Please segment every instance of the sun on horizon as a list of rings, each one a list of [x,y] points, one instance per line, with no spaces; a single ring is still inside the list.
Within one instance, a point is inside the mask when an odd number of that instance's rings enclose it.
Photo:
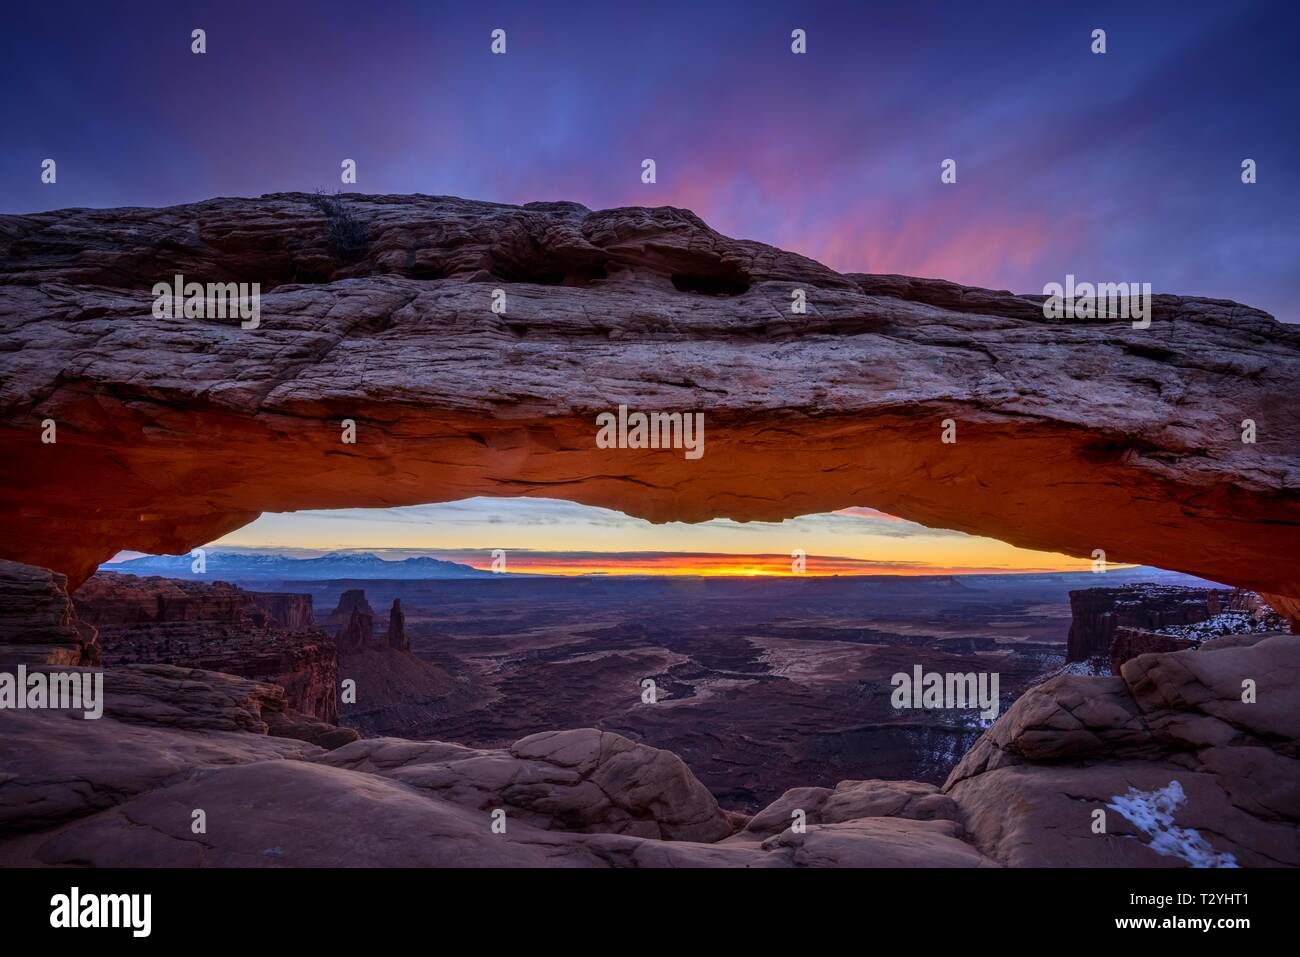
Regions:
[[[1088,571],[1091,560],[1016,547],[996,539],[924,526],[863,506],[776,522],[742,522],[720,519],[695,524],[675,523],[656,524],[612,510],[551,499],[478,497],[447,503],[380,509],[350,509],[271,513],[207,545],[210,549],[273,551],[296,557],[313,557],[333,552],[371,552],[392,560],[422,555],[491,570],[494,550],[506,552],[509,572],[554,575],[703,575],[725,577],[987,574]]]

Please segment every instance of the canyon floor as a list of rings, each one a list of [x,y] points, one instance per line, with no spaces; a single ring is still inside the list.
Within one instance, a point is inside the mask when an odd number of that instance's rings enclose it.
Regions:
[[[376,609],[401,599],[413,653],[448,676],[387,667],[381,655],[341,658],[340,679],[356,671],[358,703],[340,706],[340,722],[370,734],[434,739],[496,749],[542,729],[596,727],[679,755],[725,807],[752,814],[797,784],[830,787],[842,780],[872,777],[941,783],[989,722],[972,711],[897,710],[890,706],[891,676],[920,664],[926,672],[998,672],[1002,711],[1033,681],[1064,662],[1071,616],[1068,589],[1156,576],[1175,583],[1195,580],[1165,572],[1116,570],[1107,574],[780,579],[660,578],[501,578],[461,581],[242,582],[252,590],[308,592],[321,612],[335,606],[344,590],[362,588]],[[656,703],[643,701],[644,680],[655,681]]]
[[[363,687],[356,711],[342,707],[340,720],[366,731],[499,747],[544,728],[597,727],[678,754],[725,807],[753,813],[796,784],[828,786],[853,777],[911,778],[939,783],[982,730],[976,712],[898,712],[890,706],[890,676],[921,663],[928,671],[1000,671],[1007,705],[1033,677],[1064,661],[1064,636],[1069,624],[1069,603],[1038,604],[1026,593],[1003,595],[945,579],[875,581],[549,580],[365,584],[367,593],[381,608],[401,596],[414,653],[460,679],[454,691],[427,704],[422,715],[403,705],[368,712]],[[645,680],[655,682],[655,703],[642,699]]]
[[[341,683],[357,674],[358,712],[338,711],[340,724],[410,723],[422,707],[437,739],[341,727],[293,708],[291,701],[318,706],[320,628],[282,633],[264,622],[258,608],[301,618],[307,603],[214,585],[114,576],[92,579],[93,604],[68,596],[62,576],[32,566],[0,561],[0,653],[38,675],[94,675],[96,656],[104,655],[102,717],[46,708],[0,708],[0,866],[454,866],[699,867],[1300,866],[1300,643],[1288,632],[1210,636],[1183,650],[1139,654],[1123,662],[1120,675],[1038,672],[1062,656],[1063,606],[1039,600],[1060,581],[993,587],[944,579],[875,581],[569,582],[547,602],[529,598],[544,582],[368,583],[376,595],[419,587],[439,592],[438,609],[410,615],[420,636],[409,652],[396,627],[333,659]],[[1011,706],[987,727],[949,726],[911,712],[888,717],[876,702],[890,671],[910,666],[1004,669]],[[188,654],[207,614],[224,620],[218,650],[235,666],[291,672],[283,685],[166,661],[123,660],[152,642],[161,658]],[[661,677],[666,698],[653,704],[631,699],[646,674]],[[265,655],[249,657],[231,644],[238,629]],[[888,778],[908,766],[937,780]],[[538,729],[548,719],[577,727]],[[103,638],[77,612],[99,621]]]

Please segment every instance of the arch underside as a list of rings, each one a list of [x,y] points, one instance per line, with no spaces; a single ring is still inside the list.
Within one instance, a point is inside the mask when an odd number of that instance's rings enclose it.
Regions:
[[[431,197],[345,197],[368,236],[364,254],[345,262],[329,250],[318,210],[297,193],[158,210],[80,211],[0,218],[6,245],[0,323],[13,347],[0,356],[1,557],[52,567],[77,583],[120,549],[177,553],[213,540],[268,511],[419,504],[483,495],[546,496],[616,509],[651,521],[770,520],[865,505],[927,525],[986,535],[1028,548],[1163,567],[1300,601],[1300,335],[1253,308],[1212,300],[1157,296],[1150,329],[1115,320],[1048,322],[1035,299],[907,277],[842,275],[782,250],[723,238],[680,209],[588,211],[571,203],[508,207]],[[149,288],[177,271],[200,281],[263,281],[258,328],[216,318],[153,318]],[[617,409],[704,413],[704,455],[689,460],[680,449],[599,449],[595,416]],[[809,312],[791,314],[792,290],[804,289]],[[341,441],[343,419],[356,422],[356,444]],[[505,290],[506,313],[491,312],[494,289]],[[53,421],[58,440],[42,442],[43,424]],[[1242,441],[1244,421],[1255,423],[1255,442]],[[945,420],[954,423],[956,442],[943,442]]]

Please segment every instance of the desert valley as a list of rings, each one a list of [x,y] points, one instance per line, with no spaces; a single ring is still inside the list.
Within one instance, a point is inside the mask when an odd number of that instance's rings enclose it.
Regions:
[[[1065,323],[1045,319],[1042,298],[891,275],[841,274],[800,256],[723,236],[679,208],[592,211],[571,202],[506,206],[440,197],[345,197],[325,206],[299,193],[163,209],[5,216],[0,321],[20,348],[4,353],[0,566],[0,663],[41,675],[104,669],[103,717],[87,721],[73,710],[0,709],[0,864],[30,866],[489,866],[1260,867],[1300,865],[1300,670],[1296,405],[1300,335],[1259,310],[1220,300],[1155,294],[1144,327],[1103,317]],[[479,497],[557,497],[651,523],[768,522],[847,509],[1091,560],[1098,574],[501,576],[425,557],[387,564],[349,553],[287,563],[268,555],[225,558],[212,543],[268,512],[409,506]],[[260,277],[264,291],[256,330],[229,318],[149,317],[146,276],[167,273]],[[598,446],[598,421],[623,405],[647,411],[702,408],[708,436],[697,459],[673,449]],[[360,250],[340,248],[330,218],[340,207],[368,239]],[[773,309],[796,289],[812,309],[795,324]],[[186,571],[196,548],[213,553],[206,571]],[[509,290],[509,312],[490,310],[496,288]],[[104,564],[126,550],[153,556]]]

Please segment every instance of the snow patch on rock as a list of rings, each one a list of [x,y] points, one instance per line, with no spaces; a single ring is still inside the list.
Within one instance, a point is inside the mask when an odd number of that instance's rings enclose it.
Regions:
[[[1106,806],[1122,815],[1151,838],[1149,846],[1159,854],[1181,858],[1195,868],[1207,868],[1212,867],[1235,868],[1239,866],[1232,854],[1217,852],[1195,829],[1179,827],[1174,822],[1174,812],[1187,800],[1180,781],[1173,780],[1163,788],[1145,792],[1131,786],[1125,796],[1113,796]]]

